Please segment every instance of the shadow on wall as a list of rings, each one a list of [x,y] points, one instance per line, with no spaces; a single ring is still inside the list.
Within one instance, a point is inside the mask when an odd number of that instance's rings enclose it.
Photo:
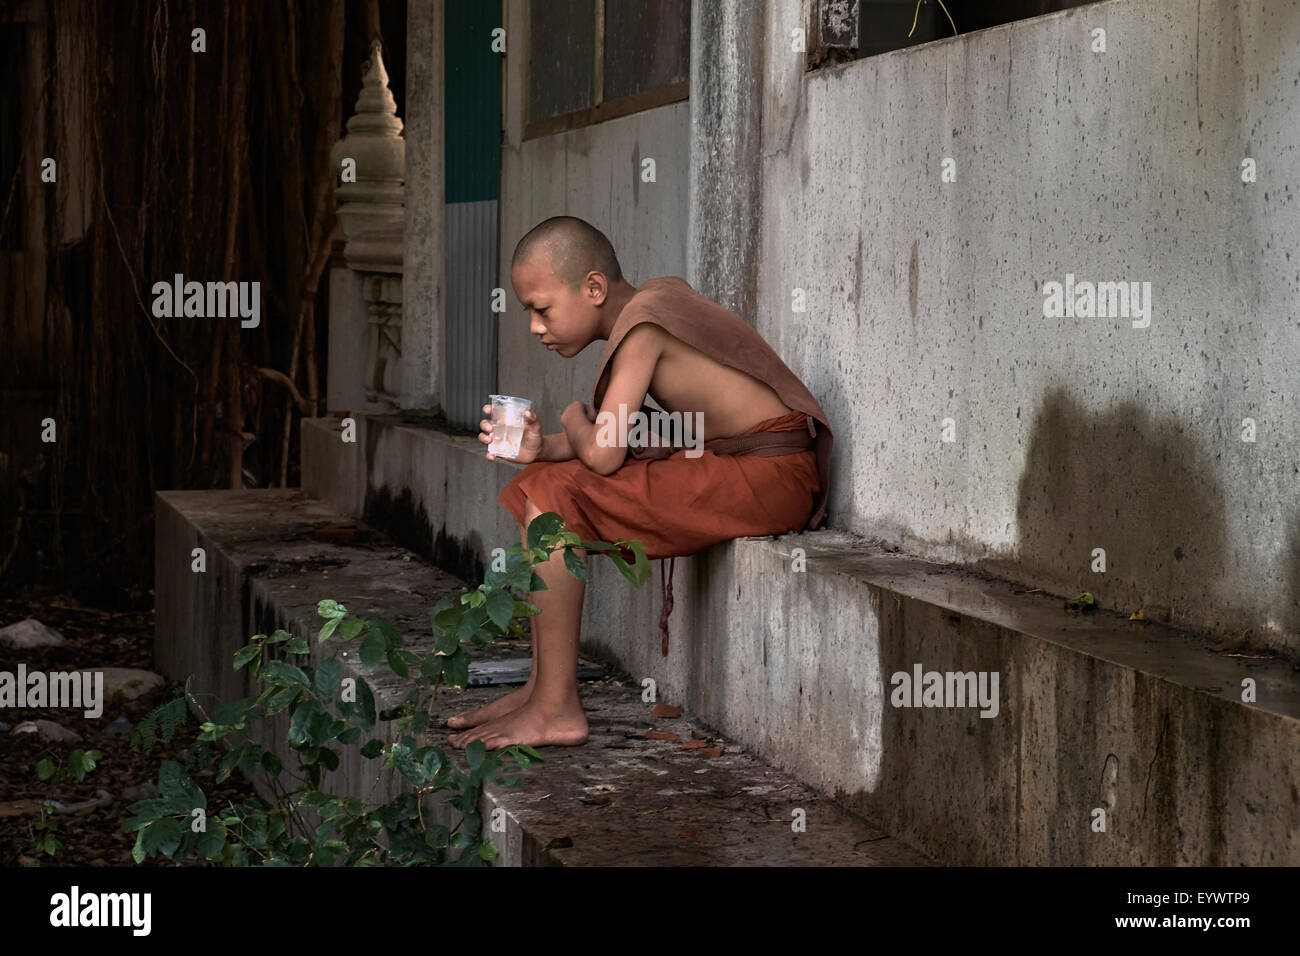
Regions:
[[[1040,577],[1047,588],[1071,596],[1085,590],[1093,592],[1100,607],[1128,613],[1141,606],[1149,618],[1219,630],[1231,627],[1230,616],[1207,609],[1227,604],[1217,592],[1224,568],[1225,533],[1224,498],[1215,456],[1201,447],[1177,418],[1154,416],[1142,406],[1128,400],[1098,414],[1081,406],[1059,387],[1047,391],[1031,426],[1024,470],[1019,481],[1017,511],[1019,575]],[[1092,572],[1093,551],[1105,549],[1105,575]]]

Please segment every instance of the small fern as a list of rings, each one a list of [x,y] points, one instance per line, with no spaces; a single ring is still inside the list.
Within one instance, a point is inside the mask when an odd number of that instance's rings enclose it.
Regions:
[[[132,734],[131,746],[142,749],[147,753],[157,741],[170,742],[179,728],[185,723],[187,709],[191,711],[198,717],[201,713],[195,700],[190,691],[190,681],[187,680],[182,694],[160,705],[139,721]]]

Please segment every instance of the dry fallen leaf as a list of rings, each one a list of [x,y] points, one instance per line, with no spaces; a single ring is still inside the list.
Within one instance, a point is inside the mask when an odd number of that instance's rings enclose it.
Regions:
[[[653,716],[663,718],[675,718],[680,717],[681,710],[679,706],[663,704],[657,704],[653,710]]]
[[[679,735],[675,733],[662,731],[646,731],[643,736],[647,739],[660,740],[675,741],[680,739]]]
[[[687,741],[682,744],[682,749],[698,749],[707,747],[708,741],[701,739],[696,739]]]
[[[693,829],[684,829],[679,832],[679,837],[686,838],[691,838],[696,836],[698,832]]]
[[[720,757],[724,752],[724,748],[720,747],[716,747],[714,748],[700,749],[698,752],[700,756],[707,757]]]

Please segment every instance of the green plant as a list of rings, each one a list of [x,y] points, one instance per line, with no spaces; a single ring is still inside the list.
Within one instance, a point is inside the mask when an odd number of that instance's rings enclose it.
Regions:
[[[273,800],[257,796],[242,804],[209,809],[205,795],[178,762],[165,759],[159,768],[159,798],[133,803],[123,829],[138,833],[132,854],[137,863],[156,853],[172,861],[193,857],[230,865],[482,865],[495,857],[497,848],[477,835],[483,829],[478,807],[482,784],[497,779],[509,760],[524,770],[543,758],[531,747],[515,745],[490,754],[480,740],[466,748],[464,768],[441,748],[419,745],[439,689],[468,684],[469,654],[462,641],[482,648],[503,635],[523,636],[520,620],[540,610],[515,594],[547,589],[532,565],[563,548],[568,571],[585,580],[588,568],[571,549],[578,547],[607,554],[622,573],[639,588],[651,575],[640,541],[583,542],[553,513],[544,513],[528,525],[527,545],[507,549],[503,567],[491,569],[480,587],[462,594],[458,604],[444,598],[430,610],[434,649],[425,655],[406,647],[403,637],[388,620],[356,618],[335,600],[320,600],[317,613],[324,619],[316,643],[334,642],[334,653],[313,665],[290,661],[312,654],[308,641],[283,630],[257,635],[234,655],[235,669],[246,668],[263,688],[257,697],[216,704],[209,715],[186,682],[183,694],[153,710],[138,726],[131,742],[147,751],[157,739],[170,740],[189,712],[201,722],[199,740],[228,747],[216,764],[215,779],[221,783],[237,770],[250,781],[260,780]],[[367,808],[359,798],[328,793],[325,779],[340,766],[342,748],[359,746],[360,755],[398,773],[411,787],[384,805]],[[372,689],[363,677],[346,676],[338,653],[343,645],[353,645],[366,674],[386,661],[395,674],[412,680],[410,691],[396,707],[377,712]],[[296,779],[288,780],[281,759],[251,734],[248,720],[288,714],[287,743],[297,762]],[[452,828],[425,820],[423,798],[440,791],[451,791],[446,801],[461,814]],[[376,733],[376,723],[390,721],[389,743]],[[621,556],[624,549],[633,553],[633,565]],[[506,777],[506,786],[518,785],[518,777]]]
[[[81,782],[89,772],[95,768],[98,760],[103,756],[101,751],[76,749],[69,754],[66,765],[59,765],[48,759],[43,759],[36,764],[35,771],[40,780],[52,782]]]
[[[60,764],[48,759],[42,759],[35,766],[35,774],[43,782],[81,782],[95,767],[103,755],[100,751],[75,749],[68,756],[66,764]],[[58,819],[43,800],[40,806],[41,819],[33,824],[33,842],[31,848],[34,853],[44,853],[52,857],[65,845],[58,839]]]
[[[58,824],[57,819],[43,803],[40,808],[41,818],[33,825],[34,833],[32,851],[36,853],[44,853],[53,857],[58,849],[62,849],[64,845],[58,838]],[[34,862],[27,865],[39,865]]]

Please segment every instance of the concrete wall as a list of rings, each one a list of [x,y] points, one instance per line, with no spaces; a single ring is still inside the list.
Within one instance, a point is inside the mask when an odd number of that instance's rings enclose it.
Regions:
[[[1113,0],[804,75],[781,30],[798,22],[800,3],[782,3],[768,20],[758,327],[819,398],[837,429],[829,523],[837,528],[884,536],[927,558],[974,563],[1065,594],[1092,589],[1103,604],[1238,634],[1244,631],[1300,651],[1300,399],[1293,383],[1300,354],[1297,150],[1300,146],[1300,10],[1289,0]],[[1127,318],[1044,318],[1042,285],[1071,273],[1079,280],[1150,281],[1154,305],[1149,329],[1135,329]],[[1243,184],[1239,165],[1246,156],[1258,162],[1258,183]],[[1106,575],[1090,571],[1093,548],[1107,551]],[[1106,30],[1107,53],[1091,52],[1092,29]],[[807,291],[807,314],[790,310],[794,288]],[[1257,442],[1240,439],[1246,417],[1258,423]],[[941,162],[956,163],[956,182],[941,182]],[[939,441],[944,418],[955,424],[955,442]]]
[[[1091,589],[1104,607],[1129,610],[1300,650],[1300,399],[1292,385],[1300,353],[1295,152],[1300,143],[1300,102],[1293,90],[1300,59],[1300,17],[1290,0],[1113,0],[805,74],[788,32],[805,21],[802,0],[779,0],[766,9],[761,97],[711,96],[746,71],[696,71],[693,101],[522,143],[522,59],[508,61],[500,280],[512,309],[502,320],[498,388],[538,400],[546,423],[574,399],[587,400],[599,349],[568,361],[538,348],[509,286],[508,264],[515,242],[532,224],[558,212],[583,216],[608,231],[633,282],[706,264],[700,289],[723,301],[746,301],[756,261],[757,307],[749,318],[819,398],[837,429],[829,526],[888,539],[926,558],[972,564],[1064,594]],[[743,220],[712,229],[734,190],[688,190],[688,168],[718,163],[717,141],[750,134],[761,111],[760,245],[730,256],[716,244],[745,241]],[[1150,327],[1133,329],[1131,317],[1045,318],[1043,285],[1077,281],[1151,282]],[[697,52],[745,50],[726,11],[695,20]],[[659,182],[638,183],[638,163],[644,154],[657,157]],[[1240,165],[1247,156],[1257,162],[1258,182],[1242,183]],[[1106,53],[1092,52],[1094,28],[1106,30]],[[956,182],[940,180],[945,158],[955,162]],[[1105,575],[1091,569],[1098,547],[1106,553]],[[793,312],[794,290],[804,290],[807,312]],[[1256,442],[1241,440],[1247,418],[1256,422]],[[940,441],[945,419],[951,419],[953,441]]]
[[[866,547],[852,534],[820,532],[771,538],[742,538],[677,561],[670,655],[661,657],[658,623],[662,561],[653,563],[654,578],[637,591],[607,561],[593,560],[582,622],[582,649],[615,662],[639,684],[651,678],[660,701],[677,705],[760,756],[948,865],[1293,865],[1300,861],[1300,810],[1293,796],[1300,783],[1300,691],[1289,663],[1213,654],[1199,637],[1154,623],[1136,626],[1117,614],[1068,615],[1048,596],[1017,594],[1009,584]],[[363,447],[371,457],[363,475],[355,474],[327,419],[306,423],[314,438],[304,442],[304,491],[328,504],[365,499],[370,523],[447,567],[487,561],[492,547],[514,545],[518,531],[494,516],[495,496],[518,466],[488,462],[470,441],[386,420],[368,419]],[[973,707],[892,707],[893,675],[919,665],[926,671],[999,674],[998,710],[984,718]],[[410,592],[372,572],[364,580],[378,606],[405,601]],[[239,518],[228,503],[209,516],[191,505],[192,520],[213,527]],[[792,574],[794,547],[806,549],[806,571]],[[1242,680],[1258,685],[1257,702],[1241,701]],[[179,544],[167,550],[187,555],[190,539],[172,530]],[[1091,828],[1098,807],[1108,816],[1104,833]],[[262,534],[283,549],[285,534]],[[458,569],[472,584],[483,573]],[[252,543],[241,539],[241,549],[256,558]],[[439,554],[461,542],[463,553]]]
[[[689,104],[682,102],[555,135],[523,141],[524,56],[507,56],[504,94],[505,126],[501,175],[499,285],[506,293],[507,312],[499,318],[498,390],[532,399],[546,431],[559,431],[559,415],[571,401],[589,401],[603,343],[597,343],[570,360],[547,351],[528,331],[528,319],[510,284],[509,267],[516,243],[532,226],[554,215],[573,215],[588,220],[611,239],[626,277],[634,285],[662,275],[685,275],[689,157]],[[521,0],[508,0],[506,7],[510,51],[526,51],[527,16]],[[642,159],[655,159],[656,182],[641,183]]]

